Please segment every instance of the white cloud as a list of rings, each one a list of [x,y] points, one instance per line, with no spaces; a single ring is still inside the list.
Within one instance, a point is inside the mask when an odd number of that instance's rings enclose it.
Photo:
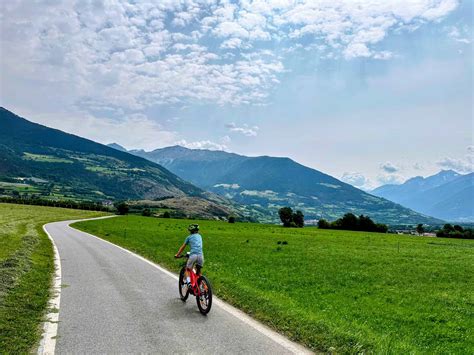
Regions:
[[[242,127],[238,127],[235,123],[231,122],[233,123],[226,124],[226,127],[230,130],[228,131],[240,133],[248,137],[257,136],[259,128],[260,127],[256,126],[251,127],[246,124],[243,124]]]
[[[119,0],[86,2],[81,0],[34,2],[23,0],[13,0],[1,2],[2,35],[0,39],[2,52],[9,54],[0,61],[2,77],[2,90],[11,98],[21,91],[26,98],[34,97],[39,92],[48,92],[55,100],[48,105],[62,107],[76,107],[91,114],[100,107],[137,112],[152,106],[167,104],[171,105],[204,104],[232,105],[265,104],[273,88],[279,84],[278,76],[285,71],[283,54],[288,55],[289,49],[314,51],[325,58],[342,56],[348,59],[363,57],[388,60],[395,54],[377,47],[389,34],[404,30],[411,31],[431,21],[439,21],[457,7],[458,0],[409,0],[387,1],[372,0],[294,1],[289,0],[263,1],[243,0],[237,3],[202,0],[148,2]],[[273,41],[270,48],[279,48],[273,56],[258,49],[261,41]],[[234,127],[234,131],[250,136],[257,135],[257,127]],[[458,28],[458,33],[452,31],[451,35],[459,41],[465,40]],[[34,111],[33,103],[26,99],[23,104]]]
[[[164,130],[162,126],[150,119],[145,115],[140,113],[128,115],[119,120],[112,119],[105,117],[95,117],[87,113],[78,111],[74,112],[68,111],[55,114],[50,114],[46,115],[42,114],[28,113],[27,117],[35,122],[59,129],[100,143],[105,144],[112,142],[119,142],[128,149],[133,149],[138,148],[147,150],[151,150],[172,145],[175,141],[177,136],[176,132],[168,131]]]
[[[216,187],[221,187],[227,189],[239,189],[240,187],[240,185],[238,184],[232,183],[234,184],[230,184],[220,183],[222,184],[217,184],[213,186]]]
[[[444,169],[451,169],[456,171],[460,173],[469,173],[474,172],[474,144],[466,147],[467,152],[463,158],[458,158],[446,157],[436,162],[438,166]]]
[[[189,142],[185,139],[177,141],[173,144],[178,145],[191,149],[198,149],[219,150],[225,150],[228,148],[226,144],[226,140],[224,136],[220,143],[217,143],[209,140],[205,140]]]
[[[399,171],[400,169],[398,166],[388,161],[380,165],[380,167],[384,172],[389,173],[394,173]]]
[[[446,157],[438,161],[437,160],[437,165],[444,169],[451,169],[456,171],[460,173],[469,173],[474,172],[474,146],[471,145],[466,148],[467,154],[462,158],[458,158]]]
[[[227,40],[223,41],[220,47],[223,48],[233,49],[241,47],[242,43],[242,40],[238,38],[231,38]]]
[[[342,175],[341,179],[342,181],[359,188],[363,187],[369,183],[369,179],[366,178],[362,173],[356,172],[346,172]]]
[[[378,182],[382,185],[389,184],[400,184],[404,182],[404,177],[398,174],[381,174],[377,176],[377,178]]]
[[[445,30],[450,38],[451,38],[455,41],[460,43],[469,44],[471,43],[471,39],[468,38],[473,35],[470,35],[470,29],[466,27],[460,27],[452,26],[450,27],[446,27]]]

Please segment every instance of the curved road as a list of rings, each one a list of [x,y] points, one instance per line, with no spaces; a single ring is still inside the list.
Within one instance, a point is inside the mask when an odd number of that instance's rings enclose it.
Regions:
[[[56,353],[213,353],[275,354],[308,352],[305,349],[252,320],[221,301],[215,300],[213,308],[207,317],[200,315],[193,296],[184,305],[179,298],[175,276],[123,249],[89,234],[68,227],[70,221],[46,224],[45,228],[53,239],[59,251],[62,273],[58,335],[56,345]]]

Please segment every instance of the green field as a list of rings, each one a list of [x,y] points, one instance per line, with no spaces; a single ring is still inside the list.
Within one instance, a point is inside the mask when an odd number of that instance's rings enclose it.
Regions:
[[[26,353],[32,350],[38,343],[41,333],[41,325],[50,295],[50,287],[52,274],[54,267],[52,244],[42,229],[43,224],[54,221],[92,217],[102,215],[103,213],[58,208],[5,204],[0,203],[0,353],[4,354],[13,353]]]
[[[207,221],[199,221],[204,241],[205,261],[204,272],[210,277],[217,295],[295,340],[317,351],[347,353],[474,353],[474,241],[315,229],[285,229],[278,226]],[[75,226],[134,251],[177,272],[180,264],[173,256],[184,239],[189,220],[160,219],[134,216],[128,216],[107,220],[79,222]]]

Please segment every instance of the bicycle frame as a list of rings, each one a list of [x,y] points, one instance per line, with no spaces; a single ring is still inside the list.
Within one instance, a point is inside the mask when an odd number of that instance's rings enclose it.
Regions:
[[[201,292],[197,284],[198,279],[199,277],[196,273],[194,269],[195,268],[189,269],[187,270],[190,270],[190,282],[192,290],[195,295],[200,296],[201,294]]]

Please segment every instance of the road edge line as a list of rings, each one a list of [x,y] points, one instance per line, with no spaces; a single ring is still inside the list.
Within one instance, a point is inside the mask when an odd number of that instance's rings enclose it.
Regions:
[[[313,354],[313,352],[301,345],[294,342],[267,326],[254,319],[242,311],[220,299],[214,296],[214,303],[225,311],[269,338],[294,354]],[[127,249],[106,240],[84,231],[72,227],[69,225],[79,221],[72,221],[66,225],[72,229],[83,233],[122,250],[127,253],[147,263],[162,272],[173,278],[177,281],[179,279],[177,275],[157,264]]]
[[[61,292],[61,282],[62,278],[60,257],[58,249],[52,237],[47,230],[46,224],[42,226],[44,232],[46,233],[52,244],[54,253],[54,265],[55,269],[53,278],[52,295],[48,303],[49,309],[53,309],[55,312],[50,312],[46,315],[46,319],[43,324],[43,329],[42,338],[38,349],[37,354],[46,355],[54,354],[55,352],[56,341],[58,329],[60,300]]]
[[[54,267],[55,269],[53,277],[53,284],[51,288],[51,297],[48,302],[48,309],[53,309],[57,312],[50,312],[46,314],[42,329],[43,329],[40,342],[36,353],[39,355],[54,355],[55,353],[56,341],[58,333],[61,287],[62,274],[60,256],[59,251],[53,238],[46,228],[47,225],[55,223],[63,222],[65,221],[57,221],[44,224],[42,228],[52,243],[54,255]],[[75,222],[116,217],[113,215],[111,216],[107,216],[67,221],[68,225]]]

